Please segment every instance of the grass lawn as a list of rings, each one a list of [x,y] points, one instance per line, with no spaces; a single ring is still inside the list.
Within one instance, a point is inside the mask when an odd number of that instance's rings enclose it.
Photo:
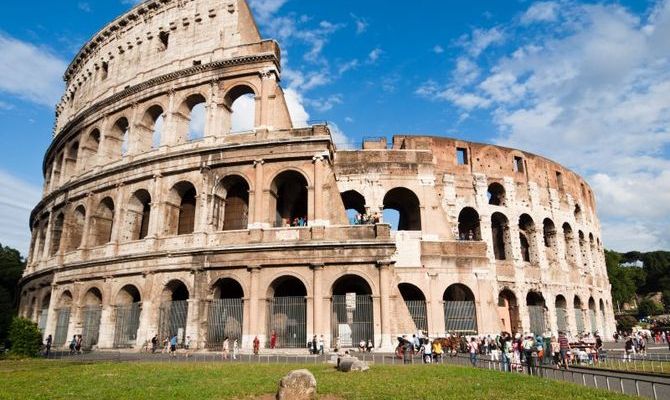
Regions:
[[[292,369],[302,368],[300,365],[191,363],[77,363],[57,361],[30,360],[26,361],[0,361],[0,399],[175,399],[179,400],[198,399],[248,399],[275,392],[280,378]],[[341,373],[326,365],[303,365],[317,377],[319,395],[330,395],[329,398],[355,399],[520,399],[631,399],[627,397],[604,391],[588,389],[580,386],[517,375],[463,367],[429,366],[372,366],[370,371],[363,373]]]

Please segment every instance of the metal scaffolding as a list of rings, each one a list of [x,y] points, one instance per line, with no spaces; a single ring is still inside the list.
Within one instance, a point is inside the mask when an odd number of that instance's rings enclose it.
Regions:
[[[268,314],[267,323],[267,330],[269,337],[274,330],[276,336],[276,348],[304,348],[307,346],[306,323],[306,301],[305,297],[299,296],[289,296],[287,297],[276,297],[269,300],[267,310]],[[268,347],[270,347],[270,342],[268,339]]]
[[[418,330],[426,332],[428,331],[427,318],[427,309],[425,300],[405,300],[405,302],[412,318],[417,329]]]
[[[353,302],[354,296],[350,296],[350,301],[347,303],[347,295],[332,295],[332,339],[338,339],[339,347],[357,347],[361,340],[366,341],[374,339],[373,321],[374,321],[372,296],[368,295],[356,295]]]
[[[141,303],[138,302],[127,305],[116,306],[115,312],[116,310],[114,337],[114,348],[126,348],[131,347],[136,344],[137,338],[137,332],[139,327],[141,308]]]
[[[92,346],[97,345],[98,341],[102,307],[99,305],[85,306],[82,311],[83,322],[82,331],[82,349],[90,349]]]
[[[231,341],[236,338],[239,342],[239,345],[242,346],[243,308],[243,300],[240,298],[232,298],[230,299],[220,299],[214,300],[209,304],[208,325],[207,348],[212,349],[220,349],[222,348],[225,337],[229,337]]]
[[[184,343],[188,312],[188,301],[183,300],[181,301],[170,301],[161,303],[159,311],[159,338],[163,339],[167,338],[169,340],[176,335],[178,344]]]
[[[477,328],[476,309],[474,301],[444,301],[445,331],[464,334],[477,334]]]
[[[61,308],[55,310],[56,314],[56,327],[54,337],[53,346],[61,346],[65,344],[67,340],[68,329],[71,311],[69,307],[67,308]]]

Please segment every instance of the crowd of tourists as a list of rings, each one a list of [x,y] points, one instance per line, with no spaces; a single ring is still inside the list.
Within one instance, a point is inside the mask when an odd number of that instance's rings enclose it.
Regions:
[[[357,213],[353,220],[351,221],[353,225],[371,225],[380,223],[381,219],[379,213],[370,214],[366,213]]]

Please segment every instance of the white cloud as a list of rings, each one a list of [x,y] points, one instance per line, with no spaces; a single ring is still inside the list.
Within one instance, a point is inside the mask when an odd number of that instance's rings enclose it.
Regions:
[[[243,132],[253,130],[255,126],[255,99],[253,94],[247,94],[249,95],[244,95],[235,100],[232,106],[231,128],[232,132]]]
[[[268,22],[279,10],[288,0],[249,0],[250,5],[253,10],[256,17],[260,23],[264,24]]]
[[[537,22],[553,22],[558,18],[558,14],[559,4],[555,2],[551,1],[543,1],[541,2],[537,2],[531,5],[521,18],[522,24],[529,24]]]
[[[439,45],[435,45],[432,50],[435,54],[440,54],[444,53],[444,49],[443,47]]]
[[[488,29],[475,29],[470,36],[461,37],[460,42],[461,46],[465,48],[472,57],[477,57],[489,47],[503,43],[505,39],[505,35],[503,31],[500,27],[495,27]]]
[[[0,32],[0,91],[13,96],[42,105],[53,107],[58,101],[64,90],[62,75],[67,66],[65,62],[48,49],[36,46],[30,43],[22,41]]]
[[[295,89],[289,88],[284,91],[284,95],[292,122],[294,127],[298,128],[308,126],[308,122],[310,118],[309,113],[305,109],[303,105],[303,99],[301,95]]]
[[[374,64],[375,63],[379,60],[380,56],[383,54],[383,50],[379,48],[374,48],[368,55],[368,63]]]
[[[442,84],[430,79],[416,91],[418,96],[449,101],[466,114],[476,109],[489,111],[500,132],[498,142],[547,156],[575,170],[590,181],[597,197],[606,245],[620,250],[670,248],[670,95],[670,0],[658,1],[648,16],[638,16],[619,5],[560,3],[561,18],[556,17],[558,7],[547,2],[534,4],[519,22],[495,28],[500,34],[491,35],[491,29],[476,29],[466,42],[462,60],[471,60],[507,36],[512,46],[505,56],[487,55],[492,60],[489,68],[478,67],[479,74],[468,75],[466,65],[458,63],[452,72],[452,79]],[[546,33],[528,35],[524,25],[530,21],[543,21]],[[462,76],[473,76],[470,81]]]
[[[342,64],[338,67],[338,74],[341,75],[349,71],[350,70],[356,69],[359,65],[359,61],[356,59],[348,61]]]
[[[90,4],[88,2],[80,1],[78,4],[78,8],[82,11],[89,13],[92,11],[91,8]]]
[[[32,207],[38,203],[41,197],[41,189],[19,178],[14,176],[6,171],[0,170],[0,218],[3,222],[0,226],[0,243],[14,248],[20,251],[23,256],[27,258],[31,237],[29,223],[29,218]]]
[[[350,15],[354,20],[357,35],[358,34],[359,35],[365,32],[367,29],[369,25],[367,21],[363,18],[359,17],[352,13]]]
[[[351,139],[339,128],[339,126],[331,122],[329,123],[329,127],[333,141],[338,149],[343,150],[350,149],[354,149],[355,146]]]

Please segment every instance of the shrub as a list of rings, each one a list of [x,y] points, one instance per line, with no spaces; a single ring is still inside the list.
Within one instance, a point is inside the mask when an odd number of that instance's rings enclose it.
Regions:
[[[635,325],[636,327],[638,320],[631,315],[625,314],[617,317],[617,330],[623,332],[630,332]]]
[[[10,354],[22,357],[34,357],[39,354],[42,344],[42,334],[37,325],[37,324],[27,319],[15,317],[12,322],[9,332],[9,338],[11,345],[10,350]]]
[[[650,299],[645,299],[640,301],[638,305],[638,317],[641,318],[647,318],[645,317],[661,314],[663,311],[663,307],[656,302]]]

